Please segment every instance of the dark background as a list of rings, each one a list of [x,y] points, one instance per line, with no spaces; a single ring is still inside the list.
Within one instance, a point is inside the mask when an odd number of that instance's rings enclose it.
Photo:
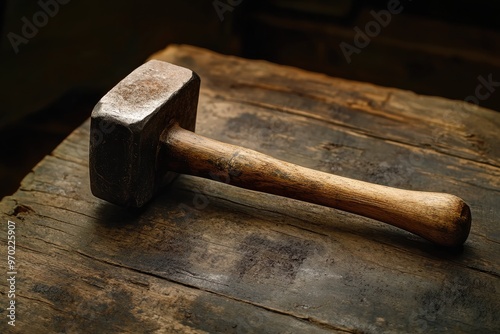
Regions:
[[[172,43],[197,45],[222,53],[267,60],[345,78],[411,90],[420,94],[433,95],[460,100],[475,94],[479,76],[486,78],[491,74],[495,81],[500,81],[500,4],[496,1],[443,1],[401,0],[402,13],[392,16],[390,24],[381,30],[360,53],[352,55],[352,62],[347,62],[339,46],[342,41],[354,45],[355,26],[364,31],[366,23],[374,20],[369,11],[387,9],[387,1],[336,0],[243,0],[220,16],[215,9],[213,0],[171,1],[124,1],[71,0],[66,4],[59,4],[58,13],[49,19],[27,43],[19,45],[19,52],[15,53],[8,37],[10,32],[22,36],[23,17],[33,23],[33,16],[42,10],[38,1],[8,0],[0,3],[0,74],[1,91],[0,110],[0,197],[10,194],[18,188],[20,181],[42,157],[47,154],[75,128],[88,117],[97,100],[108,90],[152,54]],[[479,102],[481,106],[500,111],[500,91]]]

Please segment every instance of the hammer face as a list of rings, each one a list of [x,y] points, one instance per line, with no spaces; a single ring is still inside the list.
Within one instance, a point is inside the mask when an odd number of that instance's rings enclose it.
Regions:
[[[100,100],[92,112],[91,121],[90,152],[89,159],[91,190],[94,195],[115,204],[134,207],[142,207],[166,181],[173,178],[158,162],[158,156],[160,136],[170,123],[177,122],[183,129],[194,131],[200,82],[199,77],[190,70],[157,60],[152,60],[138,68],[119,83]]]

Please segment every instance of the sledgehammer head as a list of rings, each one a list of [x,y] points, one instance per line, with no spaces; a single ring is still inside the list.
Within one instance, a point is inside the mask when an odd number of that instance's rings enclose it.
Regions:
[[[176,122],[184,129],[194,131],[195,125],[200,82],[198,75],[190,70],[161,61],[151,60],[135,70],[119,83],[100,100],[93,110],[91,117],[89,164],[91,188],[93,195],[115,204],[133,207],[140,207],[148,201],[160,187],[169,182],[176,175],[163,169],[158,158],[160,135],[171,124]]]

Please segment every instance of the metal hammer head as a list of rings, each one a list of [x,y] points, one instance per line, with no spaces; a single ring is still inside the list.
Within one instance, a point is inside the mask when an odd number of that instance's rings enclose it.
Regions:
[[[190,70],[161,61],[151,60],[135,70],[119,83],[100,100],[92,112],[91,121],[89,164],[91,187],[92,193],[96,196],[116,204],[134,207],[140,207],[150,199],[159,188],[176,175],[163,170],[158,161],[160,135],[172,122],[176,122],[184,129],[194,131],[195,125],[200,82],[198,75]]]

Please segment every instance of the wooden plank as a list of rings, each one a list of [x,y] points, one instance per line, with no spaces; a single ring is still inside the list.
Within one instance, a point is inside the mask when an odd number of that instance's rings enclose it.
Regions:
[[[180,176],[172,186],[140,212],[124,210],[93,197],[88,187],[88,122],[82,125],[26,177],[17,193],[1,202],[2,221],[0,248],[6,252],[7,220],[16,222],[18,272],[17,321],[14,332],[218,332],[231,333],[368,332],[494,332],[500,330],[499,229],[500,156],[499,149],[498,118],[494,112],[462,103],[332,78],[264,62],[243,60],[185,46],[173,46],[154,56],[195,70],[203,80],[196,131],[202,135],[255,149],[284,160],[321,170],[364,180],[411,189],[446,191],[463,197],[472,207],[473,224],[470,238],[462,249],[451,251],[438,248],[413,235],[381,223],[348,213],[187,176]],[[446,123],[449,111],[462,111],[465,117],[452,125]],[[2,315],[6,315],[6,280],[1,280]],[[8,326],[4,319],[0,328]]]

